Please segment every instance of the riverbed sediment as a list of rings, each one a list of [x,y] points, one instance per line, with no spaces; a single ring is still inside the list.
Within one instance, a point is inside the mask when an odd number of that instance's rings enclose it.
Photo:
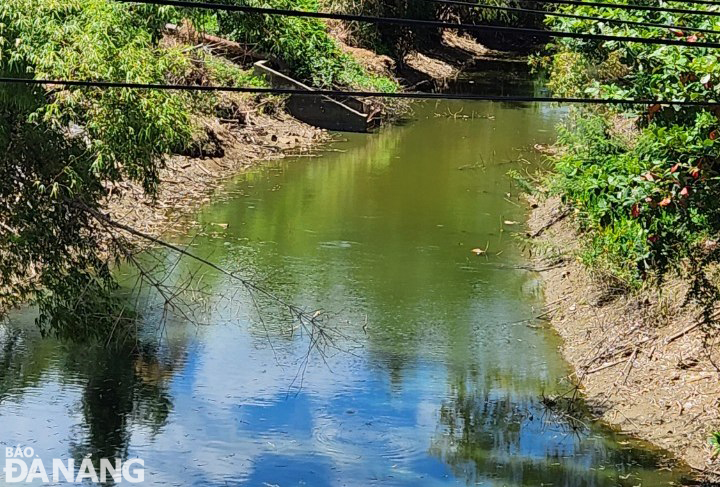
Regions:
[[[663,284],[662,288],[652,287],[636,292],[626,292],[584,267],[577,257],[582,239],[572,223],[572,217],[556,198],[536,202],[529,221],[530,235],[535,237],[534,254],[541,265],[546,303],[551,324],[563,338],[562,352],[574,369],[573,380],[579,384],[592,411],[597,417],[629,434],[649,441],[671,452],[707,479],[718,481],[720,477],[720,463],[714,456],[708,440],[711,433],[720,429],[720,356],[716,346],[717,338],[705,333],[698,319],[699,309],[687,300],[688,285],[680,276]]]

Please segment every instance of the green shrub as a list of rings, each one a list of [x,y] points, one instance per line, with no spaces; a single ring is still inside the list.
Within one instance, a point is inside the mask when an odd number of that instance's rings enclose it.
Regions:
[[[586,263],[637,287],[650,276],[661,276],[669,270],[695,269],[708,263],[708,250],[720,233],[720,188],[716,166],[720,147],[718,137],[720,125],[715,111],[703,108],[655,105],[650,107],[621,107],[581,110],[570,127],[562,133],[559,141],[568,148],[557,162],[558,175],[553,189],[578,211],[580,225],[591,237],[583,256]],[[550,75],[549,87],[560,95],[683,100],[712,100],[720,96],[720,64],[706,49],[564,39],[552,45],[553,56],[545,58]],[[572,19],[549,18],[548,23],[552,29],[645,37],[662,36],[662,29],[645,29]],[[614,11],[582,6],[576,13],[620,19],[671,23],[681,21],[663,13]],[[631,145],[614,132],[612,115],[619,112],[636,119],[637,135]],[[692,27],[713,28],[714,19],[702,18],[682,19],[689,31],[676,34],[691,41],[698,38],[690,36]]]
[[[398,85],[390,79],[366,72],[352,57],[344,53],[328,33],[327,25],[322,20],[272,15],[225,12],[218,14],[218,28],[220,33],[237,41],[257,46],[258,50],[266,53],[282,61],[291,71],[293,75],[318,87],[348,86],[355,88],[388,92],[397,91]],[[281,8],[311,11],[318,11],[318,0],[276,0],[270,3],[259,0],[249,0],[237,3],[266,8]]]
[[[713,453],[715,456],[720,455],[720,432],[713,432],[709,440],[709,442],[713,450]]]

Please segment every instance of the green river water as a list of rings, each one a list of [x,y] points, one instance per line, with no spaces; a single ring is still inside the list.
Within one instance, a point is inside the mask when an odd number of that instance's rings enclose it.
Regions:
[[[523,231],[527,210],[506,173],[533,169],[540,159],[531,146],[551,142],[565,111],[555,106],[449,102],[418,105],[412,122],[371,135],[344,135],[319,157],[290,158],[243,173],[194,218],[200,225],[186,241],[193,252],[258,280],[289,301],[328,312],[325,321],[336,347],[307,355],[309,335],[278,318],[272,303],[260,300],[265,322],[258,320],[253,301],[230,280],[204,270],[194,296],[207,304],[191,321],[172,313],[161,327],[161,311],[148,307],[138,348],[113,350],[41,339],[31,326],[32,310],[17,314],[0,328],[0,446],[30,445],[41,458],[121,457],[145,459],[145,485],[358,486],[442,486],[451,485],[528,486],[658,486],[678,483],[684,470],[665,468],[664,456],[583,417],[579,423],[545,410],[540,398],[570,389],[562,379],[570,371],[558,352],[559,340],[550,330],[521,323],[542,308],[540,276],[520,268],[528,259],[514,234]],[[199,266],[169,254],[153,254],[167,263],[168,280],[180,282]],[[472,248],[488,249],[486,256],[473,255]],[[495,85],[484,75],[476,84]]]

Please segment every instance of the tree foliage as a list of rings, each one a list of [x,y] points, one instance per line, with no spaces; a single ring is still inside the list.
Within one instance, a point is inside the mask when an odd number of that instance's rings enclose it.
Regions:
[[[39,323],[44,332],[79,337],[105,337],[115,326],[124,304],[115,294],[116,285],[111,270],[115,260],[127,257],[128,242],[111,232],[101,210],[111,189],[127,182],[139,183],[148,195],[155,197],[165,156],[187,148],[200,129],[195,126],[198,114],[213,115],[217,104],[214,95],[154,90],[83,88],[2,84],[0,88],[0,204],[0,310],[35,299],[40,307]],[[257,85],[261,82],[236,65],[186,46],[163,42],[163,28],[167,22],[180,23],[186,19],[197,25],[223,25],[230,20],[207,12],[98,0],[4,0],[0,5],[0,76],[27,78],[117,81],[148,84],[200,82],[235,85]],[[377,82],[330,41],[324,24],[240,17],[233,28],[265,36],[266,45],[283,54],[296,69],[311,74],[317,70],[327,83]],[[379,80],[379,88],[394,89],[394,85]]]
[[[260,51],[268,54],[284,63],[291,70],[292,74],[319,87],[348,86],[358,88],[392,92],[397,90],[397,84],[389,78],[368,73],[349,55],[343,52],[328,32],[328,27],[324,21],[317,19],[261,14],[250,14],[231,12],[220,12],[217,16],[217,25],[220,33],[237,41],[255,46]],[[270,2],[263,0],[243,0],[235,3],[257,7],[312,11],[319,11],[318,0],[274,0]]]
[[[591,237],[584,256],[586,262],[632,286],[640,285],[651,276],[662,277],[667,271],[688,270],[697,284],[697,296],[709,306],[719,297],[707,264],[718,261],[717,243],[720,232],[720,188],[717,164],[720,149],[718,113],[713,108],[654,105],[650,106],[584,110],[575,116],[573,125],[564,131],[561,141],[567,150],[558,162],[559,175],[555,182],[557,191],[578,210],[582,227]],[[550,72],[550,86],[559,95],[678,100],[717,100],[720,94],[720,68],[714,51],[704,48],[563,39],[554,44],[552,57],[545,60]],[[682,30],[647,28],[563,18],[549,18],[548,23],[555,30],[650,38],[672,37],[693,41],[705,40],[717,42],[720,36],[693,34],[693,28],[718,29],[713,16],[679,16],[658,12],[619,11],[594,7],[580,7],[571,11],[579,14],[627,20],[684,25]]]
[[[60,90],[42,86],[4,85],[0,88],[0,136],[3,148],[0,163],[0,280],[0,306],[7,307],[35,297],[40,305],[40,321],[44,331],[81,335],[105,334],[105,327],[120,304],[111,297],[115,285],[110,273],[111,246],[105,244],[105,233],[88,211],[99,209],[110,183],[137,181],[152,195],[156,189],[163,155],[185,145],[192,132],[188,95],[147,90],[77,88]],[[165,13],[160,9],[132,6],[100,0],[5,0],[0,6],[0,74],[7,76],[53,79],[94,79],[158,84],[183,75],[188,68],[188,61],[179,50],[158,48],[157,41]]]

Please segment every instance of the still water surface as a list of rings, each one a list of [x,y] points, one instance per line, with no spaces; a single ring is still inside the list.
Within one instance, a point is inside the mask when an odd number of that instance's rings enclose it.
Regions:
[[[267,320],[258,321],[252,301],[223,277],[207,273],[195,295],[209,306],[192,323],[173,315],[159,328],[160,312],[147,309],[139,351],[112,350],[40,339],[30,325],[33,310],[18,314],[0,330],[0,447],[20,444],[33,447],[42,458],[139,457],[146,461],[146,485],[357,486],[443,486],[448,485],[661,486],[677,481],[680,475],[658,467],[662,456],[587,420],[574,424],[543,409],[540,397],[568,390],[561,378],[569,373],[558,352],[558,339],[548,330],[517,322],[537,314],[542,302],[537,275],[516,267],[528,263],[513,233],[522,232],[526,211],[506,173],[531,169],[538,159],[531,146],[554,141],[554,128],[565,112],[552,106],[452,102],[418,106],[414,122],[373,135],[348,136],[317,158],[292,158],[248,172],[227,186],[223,197],[196,216],[201,228],[187,242],[195,252],[232,269],[241,268],[292,302],[326,310],[337,348],[306,356],[309,336],[274,318],[272,304],[260,302]],[[179,282],[197,266],[167,254],[169,279]],[[473,255],[472,248],[488,249],[485,256]]]

